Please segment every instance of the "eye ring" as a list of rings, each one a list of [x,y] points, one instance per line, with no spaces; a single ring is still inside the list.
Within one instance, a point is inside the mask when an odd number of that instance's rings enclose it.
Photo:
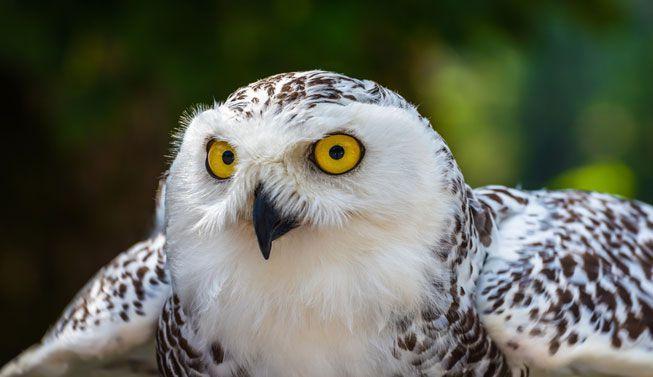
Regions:
[[[220,180],[225,180],[231,178],[235,170],[235,167],[238,161],[236,150],[231,144],[223,140],[210,139],[206,146],[206,151],[205,166],[208,173],[214,178]]]
[[[362,143],[356,137],[343,133],[334,133],[328,135],[314,143],[312,146],[309,158],[322,172],[331,175],[339,175],[344,174],[356,168],[362,160],[365,154],[365,149]]]

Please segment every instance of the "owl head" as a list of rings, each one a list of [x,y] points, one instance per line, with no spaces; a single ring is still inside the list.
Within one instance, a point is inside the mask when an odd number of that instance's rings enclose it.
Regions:
[[[256,273],[264,276],[308,274],[312,266],[372,266],[390,261],[395,265],[406,265],[407,272],[426,258],[441,235],[443,225],[454,210],[451,182],[459,173],[447,145],[415,108],[399,95],[373,82],[324,71],[309,71],[274,75],[238,89],[223,103],[200,109],[190,116],[180,134],[167,180],[166,205],[168,254],[173,277],[183,275],[185,281],[200,279],[201,271],[228,268],[247,274],[254,265]]]

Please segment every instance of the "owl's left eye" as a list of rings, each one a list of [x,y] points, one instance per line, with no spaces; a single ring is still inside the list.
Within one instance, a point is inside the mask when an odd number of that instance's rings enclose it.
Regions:
[[[358,165],[362,158],[364,153],[364,149],[360,142],[352,136],[344,134],[332,134],[320,140],[314,145],[312,158],[317,166],[326,173],[334,175],[343,174],[353,169]]]
[[[210,175],[211,175],[215,178],[223,180],[230,178],[233,174],[237,160],[236,150],[226,141],[221,141],[211,140],[207,146],[206,168]]]

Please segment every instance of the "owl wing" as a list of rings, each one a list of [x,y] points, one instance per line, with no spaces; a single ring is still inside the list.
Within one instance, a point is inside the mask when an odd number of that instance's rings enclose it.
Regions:
[[[136,244],[120,254],[94,276],[74,298],[57,321],[39,342],[24,352],[0,370],[0,377],[31,375],[113,375],[156,375],[153,336],[159,314],[165,301],[170,295],[171,291],[164,250],[165,237],[162,231],[162,203],[157,208],[157,227],[150,238]],[[164,189],[159,189],[160,197]]]
[[[490,334],[511,361],[526,364],[533,368],[566,373],[602,373],[621,376],[651,376],[653,369],[653,207],[634,201],[623,200],[609,195],[575,191],[550,192],[546,191],[525,192],[501,187],[488,187],[476,190],[475,195],[493,212],[496,223],[496,241],[492,244],[479,283],[476,300],[482,319]]]
[[[244,377],[250,375],[234,361],[227,350],[217,341],[207,344],[199,334],[191,321],[186,315],[177,295],[173,294],[166,302],[160,316],[156,336],[156,359],[160,374],[164,377],[205,376]]]

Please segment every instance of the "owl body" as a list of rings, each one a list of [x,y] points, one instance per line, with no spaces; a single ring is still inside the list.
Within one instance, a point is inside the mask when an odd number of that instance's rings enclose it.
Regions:
[[[157,371],[164,376],[411,376],[524,377],[536,369],[553,373],[595,372],[624,376],[648,376],[653,367],[653,212],[649,205],[599,194],[576,192],[523,191],[497,186],[471,190],[447,145],[415,108],[397,94],[374,83],[320,70],[276,75],[237,90],[225,102],[191,113],[178,136],[172,163],[162,185],[157,231],[145,250],[128,252],[102,271],[79,296],[55,327],[44,339],[43,344],[28,351],[0,372],[3,377],[39,370],[55,375],[91,356],[101,369],[123,367],[152,372],[130,357],[120,365],[116,349],[128,350],[155,332]],[[90,341],[100,344],[90,352],[81,352]]]

